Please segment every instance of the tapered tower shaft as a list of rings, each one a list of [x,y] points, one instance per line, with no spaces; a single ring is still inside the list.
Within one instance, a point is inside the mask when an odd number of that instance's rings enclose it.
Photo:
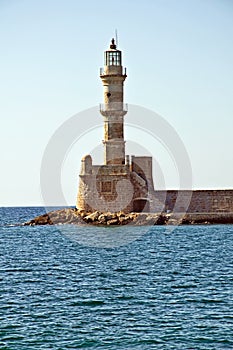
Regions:
[[[125,164],[125,152],[124,129],[124,116],[127,112],[127,107],[124,103],[124,82],[127,76],[125,68],[123,73],[121,50],[117,50],[114,39],[112,39],[109,49],[104,54],[104,68],[101,69],[100,73],[100,77],[103,83],[104,103],[100,105],[100,111],[104,118],[104,138],[103,142],[104,146],[104,165],[119,165]]]

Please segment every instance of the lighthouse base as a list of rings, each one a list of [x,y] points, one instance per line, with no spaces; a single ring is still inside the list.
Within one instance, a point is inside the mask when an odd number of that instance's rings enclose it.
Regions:
[[[154,191],[152,176],[152,161],[151,157],[132,157],[132,161],[131,164],[116,165],[92,165],[92,158],[88,155],[82,159],[81,171],[79,177],[79,186],[76,207],[83,210],[90,212],[98,211],[103,212],[118,212],[123,211],[124,213],[135,212],[149,212],[153,209],[151,205]]]

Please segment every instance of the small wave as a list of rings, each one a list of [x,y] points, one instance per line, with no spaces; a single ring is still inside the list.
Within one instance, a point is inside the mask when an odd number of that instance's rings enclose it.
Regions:
[[[84,300],[82,301],[76,301],[75,303],[75,301],[70,304],[70,306],[96,306],[103,305],[104,303],[104,301],[98,300]]]
[[[7,227],[13,227],[24,226],[24,224],[20,223],[13,223],[15,224],[10,224],[0,225],[0,226]]]

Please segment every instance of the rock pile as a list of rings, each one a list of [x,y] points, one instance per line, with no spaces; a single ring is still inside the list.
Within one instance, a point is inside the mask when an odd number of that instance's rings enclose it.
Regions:
[[[108,212],[104,213],[97,211],[92,213],[88,213],[83,210],[80,210],[72,208],[68,208],[50,212],[43,215],[37,217],[23,224],[26,225],[32,226],[37,225],[42,225],[65,224],[75,224],[80,225],[84,224],[101,225],[123,225],[127,224],[131,222],[137,218],[139,214],[137,213],[131,213],[127,214],[123,212],[113,213]]]
[[[177,214],[173,213],[167,214],[169,213],[126,213],[122,212],[114,213],[109,212],[103,213],[98,211],[92,212],[86,212],[83,210],[79,210],[75,208],[65,208],[67,209],[56,210],[37,217],[23,224],[31,226],[38,225],[52,225],[69,224],[82,225],[86,224],[95,225],[105,225],[109,226],[114,225],[124,225],[128,224],[137,226],[150,225],[187,225],[202,224],[200,225],[209,224],[233,224],[233,213],[204,213],[206,214],[198,213],[179,213]]]

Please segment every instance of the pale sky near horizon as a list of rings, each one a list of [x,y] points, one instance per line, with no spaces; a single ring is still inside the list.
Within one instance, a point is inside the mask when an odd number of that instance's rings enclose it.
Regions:
[[[128,76],[125,85],[125,102],[147,108],[161,115],[176,131],[182,140],[189,155],[193,172],[193,189],[214,188],[233,188],[233,44],[233,0],[131,0],[107,1],[103,0],[86,2],[77,0],[0,0],[0,87],[1,147],[0,206],[14,206],[43,205],[40,190],[40,173],[41,161],[46,147],[54,132],[67,120],[75,114],[102,103],[102,85],[99,76],[99,68],[103,66],[103,51],[107,49],[116,29],[118,30],[119,49],[123,51],[123,65],[127,67]],[[102,141],[97,139],[92,145],[93,138],[103,134],[101,128],[96,134],[91,133],[82,139],[83,144],[76,145],[67,153],[63,171],[63,185],[67,203],[60,203],[74,205],[76,195],[81,156]],[[174,188],[178,185],[174,180],[176,176],[167,164],[166,188]],[[149,150],[157,160],[158,149]],[[97,114],[98,123],[102,123],[102,117]],[[141,146],[145,147],[146,143],[142,136]],[[166,174],[166,162],[161,167]],[[132,143],[135,136],[129,132]],[[154,180],[156,185],[156,174]]]

